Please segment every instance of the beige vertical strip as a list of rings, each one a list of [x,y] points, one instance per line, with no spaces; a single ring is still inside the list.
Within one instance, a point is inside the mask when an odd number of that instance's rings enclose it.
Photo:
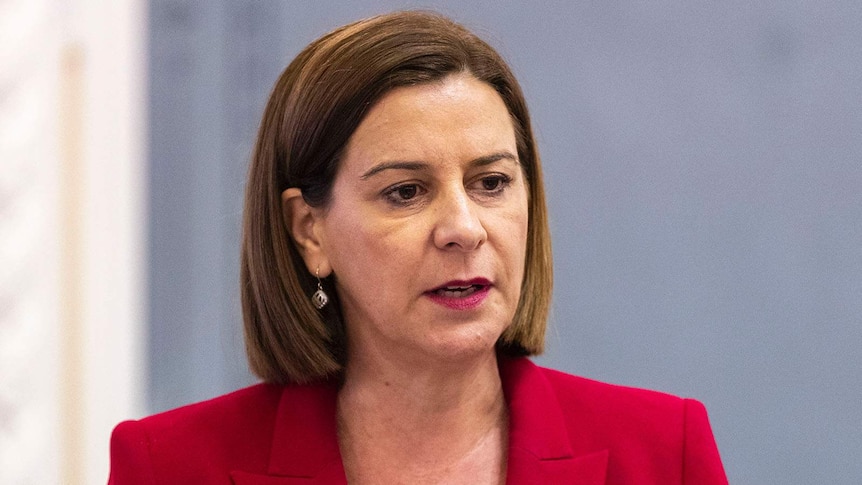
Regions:
[[[84,59],[83,50],[78,45],[66,45],[61,51],[59,124],[60,130],[60,205],[59,209],[61,237],[61,337],[60,341],[61,357],[61,437],[61,470],[62,484],[83,484],[84,462],[85,412],[84,408],[83,323],[83,244],[84,164]]]

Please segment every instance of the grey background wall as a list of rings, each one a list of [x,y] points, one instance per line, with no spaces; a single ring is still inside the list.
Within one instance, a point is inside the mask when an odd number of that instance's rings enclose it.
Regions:
[[[862,483],[862,90],[862,5],[855,1],[674,2],[670,1],[559,2],[445,1],[152,1],[150,16],[150,410],[156,411],[218,394],[251,382],[243,355],[237,282],[239,224],[245,171],[263,103],[277,75],[303,46],[331,28],[358,18],[398,8],[427,7],[455,17],[497,46],[515,69],[530,102],[547,176],[557,278],[547,356],[538,359],[543,364],[598,379],[696,397],[706,403],[732,484]]]

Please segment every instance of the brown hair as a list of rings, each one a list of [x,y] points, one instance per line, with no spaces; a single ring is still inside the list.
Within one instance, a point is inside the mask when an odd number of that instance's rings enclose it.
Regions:
[[[251,164],[246,194],[241,262],[241,286],[246,346],[251,369],[267,382],[307,382],[340,372],[345,362],[345,334],[335,291],[328,291],[333,301],[320,312],[309,301],[318,281],[309,273],[289,233],[282,206],[281,192],[292,187],[299,187],[307,204],[318,207],[327,205],[343,149],[371,106],[393,88],[437,81],[463,71],[492,86],[501,96],[511,116],[516,134],[518,155],[529,186],[529,221],[525,271],[519,303],[513,321],[498,342],[499,352],[509,355],[534,355],[542,352],[552,285],[552,262],[545,199],[540,163],[523,94],[510,69],[493,48],[460,25],[435,13],[408,11],[374,17],[343,26],[311,43],[291,62],[275,84],[263,116]]]

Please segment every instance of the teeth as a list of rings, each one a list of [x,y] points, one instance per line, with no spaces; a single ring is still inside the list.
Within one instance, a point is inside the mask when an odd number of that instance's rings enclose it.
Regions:
[[[442,296],[453,298],[458,298],[467,296],[473,293],[477,290],[477,286],[470,286],[466,287],[452,287],[442,288],[436,291],[436,293]]]

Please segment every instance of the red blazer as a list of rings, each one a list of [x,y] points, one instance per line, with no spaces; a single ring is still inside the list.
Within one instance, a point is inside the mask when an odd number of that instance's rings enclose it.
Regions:
[[[724,485],[728,484],[704,408],[699,402],[650,391],[610,385],[542,368],[523,358],[500,360],[501,375],[510,415],[507,484],[648,485]],[[111,485],[154,484],[313,485],[346,484],[336,434],[336,384],[329,382],[302,386],[257,385],[217,398],[136,421],[127,421],[117,426],[111,439]]]

